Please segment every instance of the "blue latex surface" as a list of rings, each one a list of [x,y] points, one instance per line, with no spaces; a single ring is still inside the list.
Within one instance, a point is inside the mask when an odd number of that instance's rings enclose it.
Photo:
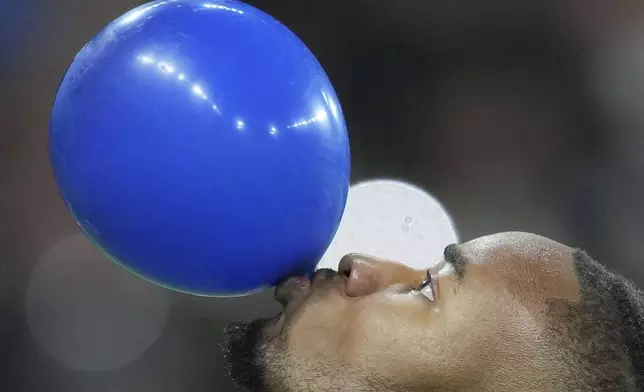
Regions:
[[[85,234],[122,266],[154,282],[184,292],[205,295],[239,295],[273,284],[286,274],[311,272],[332,240],[344,210],[349,183],[350,162],[349,143],[341,108],[331,83],[315,57],[292,32],[265,13],[238,1],[156,1],[133,10],[111,23],[81,50],[68,70],[60,86],[53,107],[50,131],[50,149],[52,166],[64,200]]]

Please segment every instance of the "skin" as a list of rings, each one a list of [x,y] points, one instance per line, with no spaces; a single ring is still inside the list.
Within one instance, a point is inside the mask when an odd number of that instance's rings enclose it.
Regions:
[[[532,234],[512,232],[492,235],[446,248],[445,256],[464,268],[454,268],[443,260],[430,270],[435,286],[435,302],[414,290],[427,277],[427,271],[411,269],[401,263],[358,254],[347,255],[339,262],[338,273],[327,270],[320,270],[313,279],[295,278],[286,281],[276,289],[275,298],[284,305],[284,312],[262,325],[252,360],[260,381],[254,388],[272,391],[302,392],[313,391],[562,391],[575,390],[575,368],[561,351],[557,336],[552,333],[552,300],[573,304],[580,301],[580,285],[574,268],[573,249],[549,239]]]

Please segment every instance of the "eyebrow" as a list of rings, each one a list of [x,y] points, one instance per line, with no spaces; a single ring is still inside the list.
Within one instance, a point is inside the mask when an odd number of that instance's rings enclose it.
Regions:
[[[463,255],[459,245],[457,244],[452,244],[447,246],[444,250],[444,258],[445,262],[451,266],[459,282],[463,280],[466,271],[467,259]]]

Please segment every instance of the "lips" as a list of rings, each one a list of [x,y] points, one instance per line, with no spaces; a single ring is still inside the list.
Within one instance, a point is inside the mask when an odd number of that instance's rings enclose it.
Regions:
[[[301,276],[290,277],[284,280],[277,285],[274,292],[274,299],[284,306],[296,299],[304,297],[312,291],[321,288],[334,281],[338,282],[342,279],[342,282],[346,281],[346,277],[331,269],[318,269],[312,278]],[[341,287],[345,287],[343,283]]]
[[[274,299],[279,303],[284,306],[295,297],[309,292],[311,288],[311,281],[309,278],[302,276],[297,276],[293,277],[290,277],[284,280],[276,286],[274,293]]]

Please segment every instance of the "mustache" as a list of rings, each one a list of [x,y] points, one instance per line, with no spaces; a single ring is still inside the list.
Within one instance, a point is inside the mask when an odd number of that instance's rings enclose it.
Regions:
[[[226,369],[227,373],[238,386],[250,391],[259,392],[265,390],[263,381],[264,367],[261,362],[261,354],[260,350],[263,338],[263,331],[268,322],[268,319],[257,319],[249,322],[231,323],[224,331],[225,339],[222,347],[226,364]]]

